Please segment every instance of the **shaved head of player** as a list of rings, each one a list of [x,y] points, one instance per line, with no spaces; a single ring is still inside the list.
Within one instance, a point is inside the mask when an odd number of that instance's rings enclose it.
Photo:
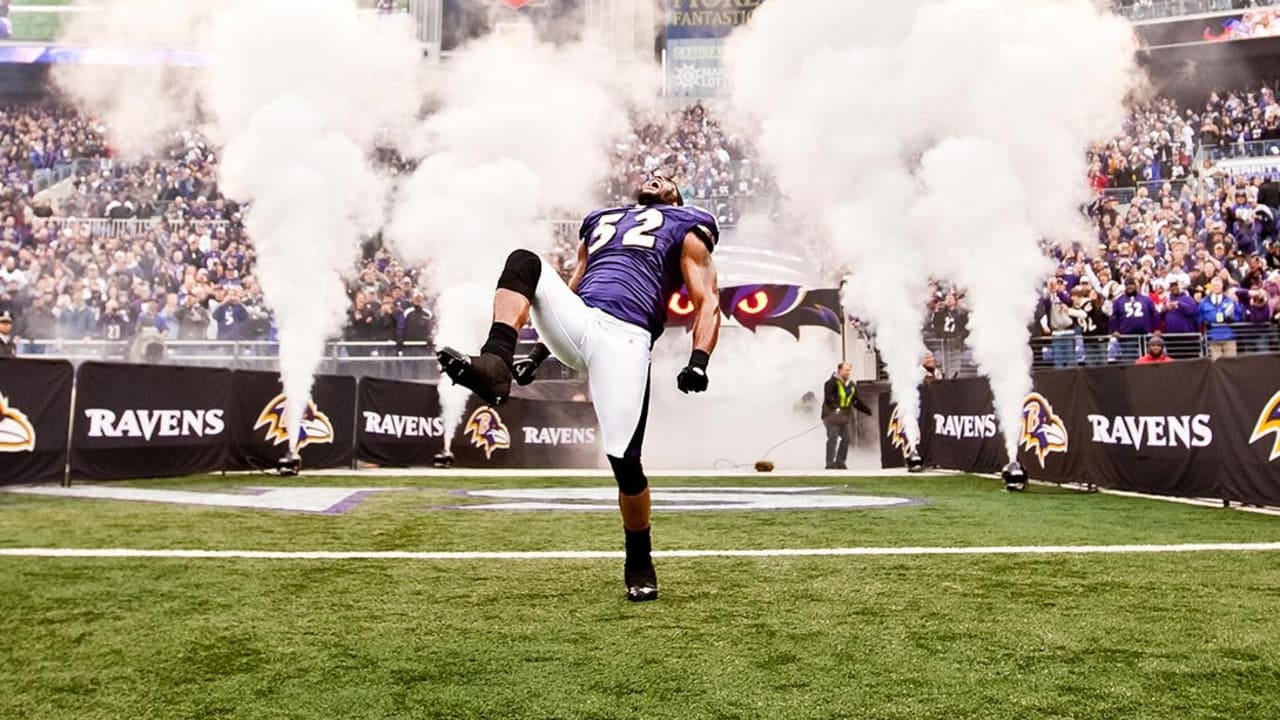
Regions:
[[[550,355],[587,376],[606,454],[618,485],[625,540],[624,581],[630,601],[657,599],[657,579],[651,556],[649,487],[640,459],[650,395],[650,352],[666,323],[668,298],[684,285],[694,308],[691,358],[675,379],[682,393],[700,393],[708,388],[707,366],[718,339],[720,321],[717,280],[712,255],[720,236],[715,218],[700,208],[684,206],[678,187],[670,178],[654,175],[637,188],[637,205],[598,210],[588,215],[581,226],[577,264],[567,284],[536,254],[521,249],[510,254],[498,280],[490,336],[476,357],[445,347],[438,355],[443,372],[493,406],[500,405],[509,398],[512,379],[521,385],[532,382],[541,363]],[[541,340],[526,359],[514,360],[518,330],[531,318]]]

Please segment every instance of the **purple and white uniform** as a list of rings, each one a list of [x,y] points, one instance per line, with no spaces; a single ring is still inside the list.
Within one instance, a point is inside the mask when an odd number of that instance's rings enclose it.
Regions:
[[[532,306],[533,322],[543,342],[561,362],[587,374],[606,453],[614,457],[639,456],[647,411],[650,349],[665,327],[668,300],[684,283],[680,262],[685,238],[692,233],[714,249],[720,234],[714,217],[696,206],[638,205],[592,212],[584,221],[579,235],[587,247],[588,263],[576,295],[563,283],[555,271],[545,264]]]

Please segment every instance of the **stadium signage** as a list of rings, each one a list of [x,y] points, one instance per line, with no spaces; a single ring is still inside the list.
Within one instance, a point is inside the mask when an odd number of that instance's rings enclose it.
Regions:
[[[226,428],[223,409],[184,410],[170,409],[130,409],[119,413],[104,408],[89,408],[84,410],[84,415],[89,423],[86,435],[91,438],[140,438],[150,442],[153,438],[194,437],[206,437],[222,435]]]
[[[958,439],[975,438],[995,438],[999,433],[999,423],[994,413],[982,415],[944,415],[935,413],[933,417],[935,425],[934,430],[936,435]]]
[[[383,415],[373,411],[362,411],[363,429],[367,434],[406,438],[437,438],[444,436],[445,426],[443,418],[387,414]]]
[[[733,27],[747,23],[755,11],[763,4],[765,0],[675,0],[670,24],[679,27]]]
[[[1280,354],[1261,354],[1234,358],[1191,360],[1150,367],[1119,364],[1035,373],[1032,392],[1025,397],[1016,458],[1033,479],[1057,482],[1071,482],[1152,494],[1211,498],[1265,505],[1280,505],[1280,483],[1276,483],[1280,451],[1280,391],[1270,379],[1280,377]],[[953,425],[932,420],[921,425],[920,451],[927,465],[972,472],[997,473],[1008,460],[1002,437],[954,437]],[[991,385],[983,378],[966,378],[929,383],[921,391],[921,417],[981,416],[991,412]],[[888,388],[877,384],[864,389],[880,408],[881,456],[885,467],[902,466],[902,450],[894,445],[894,411]]]
[[[1140,451],[1144,448],[1179,448],[1192,449],[1209,447],[1213,442],[1214,436],[1209,413],[1192,416],[1119,416],[1111,417],[1090,413],[1087,417],[1092,429],[1092,441],[1099,444],[1128,446]]]
[[[570,445],[588,445],[596,443],[596,428],[570,427],[541,428],[527,426],[523,428],[525,445],[549,445],[553,446]]]

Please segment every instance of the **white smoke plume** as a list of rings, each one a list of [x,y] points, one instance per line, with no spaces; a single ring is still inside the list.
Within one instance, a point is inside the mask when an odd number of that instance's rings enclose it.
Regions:
[[[244,222],[258,254],[256,273],[279,330],[281,372],[288,401],[284,418],[294,444],[326,340],[340,331],[347,302],[341,276],[354,262],[360,238],[381,226],[388,186],[367,160],[378,135],[406,126],[419,105],[414,76],[421,54],[406,24],[397,27],[361,12],[348,0],[241,0],[212,7],[196,0],[119,0],[92,14],[95,24],[93,43],[130,51],[177,49],[205,53],[207,66],[182,78],[165,72],[139,72],[132,66],[94,73],[95,86],[72,72],[63,87],[82,104],[105,113],[114,130],[126,138],[156,138],[157,133],[190,125],[201,108],[215,138],[224,145],[218,182],[229,197],[250,204]]]
[[[730,50],[735,106],[760,123],[760,148],[793,202],[825,235],[850,274],[849,304],[876,325],[877,341],[910,434],[917,407],[925,280],[930,274],[954,279],[967,288],[972,307],[970,344],[981,370],[991,378],[995,403],[1012,457],[1023,397],[1030,386],[1026,328],[1034,308],[1035,290],[1049,266],[1039,242],[1089,241],[1078,212],[1086,200],[1084,149],[1090,141],[1111,135],[1121,126],[1124,99],[1136,83],[1131,28],[1119,18],[1101,13],[1090,0],[911,0],[893,3],[815,3],[796,0],[769,0],[733,40]]]
[[[386,236],[408,263],[428,263],[428,287],[438,294],[437,344],[477,353],[489,326],[494,285],[507,254],[520,247],[541,254],[551,249],[555,237],[548,216],[578,217],[589,207],[609,169],[608,142],[629,129],[628,96],[635,91],[634,77],[608,54],[585,43],[562,47],[492,36],[470,44],[438,72],[434,98],[437,110],[425,118],[409,153],[423,159],[414,174],[401,185]],[[446,427],[446,447],[459,423],[468,393],[446,381],[440,387]]]

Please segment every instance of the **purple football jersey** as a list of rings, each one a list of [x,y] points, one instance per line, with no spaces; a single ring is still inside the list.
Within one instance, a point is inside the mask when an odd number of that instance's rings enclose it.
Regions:
[[[585,218],[579,235],[587,247],[588,255],[587,268],[577,292],[587,306],[597,308],[620,320],[648,329],[656,341],[666,325],[668,299],[684,284],[680,263],[684,238],[691,232],[707,240],[713,250],[719,239],[719,230],[714,217],[703,209],[690,206],[638,205],[595,211]]]

